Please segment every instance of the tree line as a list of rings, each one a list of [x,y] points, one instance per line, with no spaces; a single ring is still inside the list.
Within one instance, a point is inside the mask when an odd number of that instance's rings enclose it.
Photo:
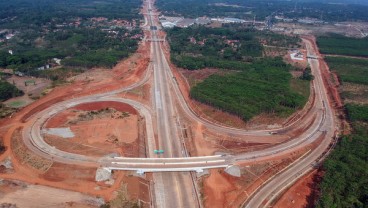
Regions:
[[[242,0],[203,0],[199,1],[193,0],[158,0],[157,4],[160,10],[166,15],[176,16],[181,15],[191,18],[194,18],[202,16],[219,17],[233,17],[245,19],[253,19],[255,16],[257,20],[263,20],[267,17],[274,14],[281,14],[285,17],[295,19],[308,17],[320,19],[324,21],[336,22],[347,21],[368,21],[367,5],[358,5],[355,0],[353,3],[347,1],[342,4],[336,4],[336,1],[331,2],[327,1],[298,1],[297,4],[292,1],[283,1],[265,0],[261,1],[257,0],[250,0],[246,1]]]
[[[321,53],[326,54],[333,54],[342,55],[357,56],[368,57],[368,37],[364,38],[351,38],[336,34],[331,34],[328,36],[322,36],[317,38],[317,43],[319,47]]]
[[[315,206],[319,208],[342,207],[367,207],[368,203],[368,138],[368,105],[361,105],[347,104],[346,107],[348,118],[353,128],[351,134],[342,136],[333,152],[324,163],[322,168],[325,172],[320,188],[321,195]]]

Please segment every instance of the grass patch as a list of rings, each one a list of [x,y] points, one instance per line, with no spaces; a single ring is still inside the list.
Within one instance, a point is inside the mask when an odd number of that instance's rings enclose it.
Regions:
[[[309,98],[310,94],[310,81],[298,79],[296,78],[294,78],[290,80],[290,86],[291,90],[303,96],[304,97]]]
[[[8,103],[8,107],[9,106],[13,108],[18,108],[23,106],[27,103],[25,101],[19,100],[17,101],[15,101]]]
[[[347,103],[367,104],[368,104],[368,85],[364,85],[351,83],[344,83],[341,87],[342,92],[341,93],[342,98],[344,98],[344,102]]]

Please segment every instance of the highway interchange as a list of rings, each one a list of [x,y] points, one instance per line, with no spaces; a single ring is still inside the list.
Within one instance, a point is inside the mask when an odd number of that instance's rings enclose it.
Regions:
[[[148,0],[145,4],[145,28],[150,30],[150,37],[145,39],[151,40],[151,63],[144,78],[131,86],[121,89],[104,93],[86,96],[58,103],[36,114],[28,122],[32,124],[23,130],[23,139],[28,148],[42,157],[51,158],[55,161],[68,164],[77,164],[101,167],[117,170],[133,170],[143,172],[153,172],[154,188],[154,207],[202,207],[199,197],[194,176],[192,171],[200,172],[204,169],[213,168],[222,168],[232,165],[241,165],[251,162],[263,161],[276,156],[281,156],[318,141],[319,145],[305,156],[291,165],[282,172],[272,178],[255,192],[250,199],[244,202],[244,207],[264,207],[286,187],[312,168],[329,148],[337,131],[336,120],[321,74],[318,60],[314,59],[308,60],[315,78],[313,82],[314,98],[310,108],[301,118],[280,129],[249,131],[227,127],[215,124],[200,117],[193,111],[186,101],[176,81],[164,54],[161,39],[158,34],[159,25],[152,2]],[[91,103],[101,101],[110,101],[126,103],[134,107],[145,120],[146,130],[146,138],[148,158],[137,158],[109,157],[99,158],[65,152],[51,146],[44,141],[42,134],[42,129],[45,123],[53,116],[71,107],[84,103]],[[238,136],[248,141],[257,141],[265,137],[274,137],[273,133],[292,131],[302,127],[309,126],[302,133],[295,138],[288,139],[281,143],[265,149],[233,155],[228,154],[211,156],[189,157],[182,138],[178,124],[181,116],[185,116],[194,122],[202,123],[208,130],[220,134]],[[152,99],[152,104],[148,106],[133,100],[118,97],[117,94],[140,86],[149,81],[153,76]],[[305,40],[309,56],[316,56],[315,52],[311,42]],[[156,149],[165,149],[165,154],[158,157],[152,152]],[[180,116],[179,110],[185,114]],[[155,134],[158,138],[156,143]]]

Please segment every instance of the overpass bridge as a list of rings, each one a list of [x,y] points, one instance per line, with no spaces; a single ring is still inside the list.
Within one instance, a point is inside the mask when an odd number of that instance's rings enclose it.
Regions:
[[[233,163],[233,156],[229,155],[215,155],[213,156],[192,157],[174,158],[132,158],[122,157],[102,158],[100,162],[101,166],[110,170],[131,170],[136,171],[141,174],[148,172],[162,172],[185,171],[190,171],[203,172],[204,169],[219,168],[225,168]]]
[[[310,59],[320,59],[320,57],[313,55],[307,55],[307,58]]]

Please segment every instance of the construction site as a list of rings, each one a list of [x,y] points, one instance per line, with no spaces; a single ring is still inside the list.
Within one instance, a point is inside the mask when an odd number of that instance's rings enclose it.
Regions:
[[[318,51],[315,38],[311,36],[303,36],[303,50],[287,54],[299,64],[309,64],[315,78],[311,83],[311,92],[307,104],[300,110],[285,119],[275,119],[259,116],[248,124],[238,117],[193,100],[189,96],[190,78],[203,79],[214,73],[209,69],[199,72],[188,72],[177,68],[171,63],[168,42],[155,40],[165,38],[165,33],[161,28],[154,1],[146,0],[141,8],[146,20],[141,26],[146,36],[135,54],[117,64],[112,70],[94,69],[69,78],[73,82],[52,89],[46,95],[24,107],[10,117],[0,120],[0,134],[6,149],[0,156],[0,205],[6,207],[99,207],[108,203],[110,207],[265,207],[302,207],[307,205],[314,192],[312,184],[320,174],[316,169],[335,145],[337,136],[344,127],[341,109],[342,104],[337,89],[339,83],[330,82],[331,73]],[[318,58],[310,60],[309,55]]]

